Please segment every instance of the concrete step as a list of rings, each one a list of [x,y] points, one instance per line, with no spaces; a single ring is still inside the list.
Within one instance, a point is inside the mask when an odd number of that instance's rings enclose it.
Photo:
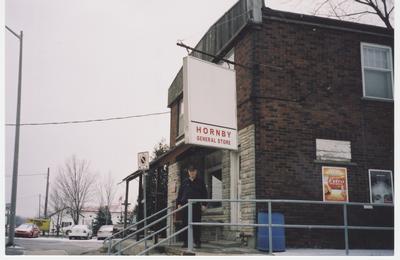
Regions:
[[[239,242],[233,241],[219,240],[217,241],[212,241],[208,243],[202,243],[202,248],[194,248],[193,252],[189,252],[186,248],[182,248],[182,243],[177,243],[170,245],[164,245],[159,247],[159,253],[167,255],[237,255],[244,254],[259,255],[263,255],[263,253],[255,249],[247,247],[241,247]]]
[[[219,240],[217,241],[213,241],[202,243],[202,248],[194,248],[193,252],[189,252],[186,248],[182,248],[183,243],[181,242],[174,243],[170,245],[167,242],[150,251],[150,255],[233,255],[248,254],[257,255],[264,254],[257,250],[247,247],[241,247],[241,243],[237,241]],[[132,248],[131,248],[122,253],[124,255],[136,255],[144,249],[144,244],[142,243]],[[132,239],[128,239],[122,243],[122,248],[126,247],[136,242],[136,240]],[[153,243],[150,239],[147,244],[149,246],[153,245]],[[106,246],[104,246],[102,251],[105,252],[107,251]]]
[[[144,242],[141,242],[141,243],[133,247],[131,247],[122,252],[122,255],[136,255],[142,251],[144,250],[145,246],[144,247]],[[121,247],[122,249],[130,246],[137,242],[136,239],[127,239],[121,243]],[[99,254],[103,254],[107,255],[108,249],[108,242],[105,242],[99,251]],[[150,255],[160,255],[158,246],[149,252]],[[153,240],[147,240],[147,247],[149,247],[153,245]],[[114,255],[117,251],[117,248],[119,248],[119,245],[118,245],[114,247],[112,251]],[[119,238],[118,240],[114,240],[114,243],[119,240],[120,240]]]
[[[221,240],[214,240],[216,241],[211,241],[206,244],[209,244],[222,247],[230,247],[235,248],[243,246],[241,245],[243,244],[239,241],[235,241]]]

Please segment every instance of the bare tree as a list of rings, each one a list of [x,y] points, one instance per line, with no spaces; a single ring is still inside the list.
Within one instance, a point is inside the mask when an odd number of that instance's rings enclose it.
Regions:
[[[49,216],[57,215],[56,226],[56,231],[58,237],[61,225],[60,221],[62,220],[62,218],[63,212],[66,207],[66,205],[61,197],[59,192],[56,191],[58,190],[52,190],[51,194],[50,195],[50,205],[52,213],[49,214]]]
[[[323,14],[323,10],[328,9],[328,13],[324,15],[331,17],[335,17],[342,20],[358,20],[362,17],[366,15],[376,15],[385,25],[389,29],[393,30],[392,22],[393,22],[394,0],[324,0],[318,3],[313,13],[314,15],[318,15]]]
[[[81,213],[84,206],[89,200],[92,194],[93,190],[93,186],[95,179],[95,175],[89,171],[89,163],[85,160],[80,160],[75,157],[77,156],[73,156],[68,160],[67,160],[64,166],[59,168],[59,172],[56,181],[55,186],[61,197],[64,202],[69,209],[69,213],[73,220],[74,224],[78,224]]]
[[[98,194],[98,198],[100,206],[100,208],[104,207],[107,209],[105,210],[110,210],[111,207],[115,197],[116,191],[116,185],[115,181],[112,177],[112,175],[110,171],[108,175],[102,182],[98,183],[98,188],[97,186]],[[110,223],[108,218],[109,214],[106,214],[106,225]]]

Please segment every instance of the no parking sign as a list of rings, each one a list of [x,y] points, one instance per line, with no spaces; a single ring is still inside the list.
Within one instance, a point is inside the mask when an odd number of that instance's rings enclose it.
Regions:
[[[149,152],[140,152],[142,153],[138,153],[138,166],[139,170],[148,170],[149,168]]]

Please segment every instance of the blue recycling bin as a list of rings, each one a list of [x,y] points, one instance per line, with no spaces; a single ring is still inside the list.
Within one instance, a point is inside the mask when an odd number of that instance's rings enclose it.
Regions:
[[[285,251],[285,232],[284,227],[272,227],[272,250],[275,252],[280,252]],[[263,251],[269,251],[269,234],[268,227],[258,227],[257,231],[257,249]],[[284,224],[284,215],[281,213],[272,213],[272,224]],[[269,224],[268,217],[268,212],[258,212],[258,224]]]

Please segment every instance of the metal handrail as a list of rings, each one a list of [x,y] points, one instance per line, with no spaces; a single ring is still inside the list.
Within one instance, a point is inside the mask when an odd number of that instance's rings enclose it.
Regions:
[[[343,225],[308,225],[286,224],[271,224],[271,227],[279,227],[298,228],[303,229],[301,228],[312,229],[343,229],[347,228]],[[192,225],[203,226],[242,226],[247,227],[245,226],[258,227],[269,227],[269,224],[262,224],[240,223],[231,223],[211,222],[192,222]],[[363,226],[348,226],[348,229],[361,230],[359,229],[372,230],[394,230],[394,228],[390,227],[385,227]]]
[[[348,230],[395,230],[391,227],[361,226],[349,226],[347,222],[347,206],[366,206],[389,207],[393,207],[393,204],[378,204],[355,202],[328,202],[318,201],[296,200],[268,199],[240,200],[242,199],[233,200],[227,199],[212,200],[214,199],[190,199],[186,205],[174,210],[161,218],[147,225],[134,233],[119,241],[115,245],[120,244],[118,254],[120,254],[124,251],[137,245],[151,237],[169,228],[173,228],[171,224],[151,234],[133,244],[121,249],[121,242],[141,231],[146,229],[151,226],[170,216],[175,213],[180,211],[186,207],[188,207],[188,225],[155,244],[146,248],[137,255],[143,255],[159,245],[170,240],[179,234],[187,230],[188,232],[188,250],[189,252],[193,250],[193,226],[241,226],[264,227],[268,227],[269,237],[272,238],[272,228],[279,227],[309,229],[343,229],[345,232],[345,245],[346,255],[349,255],[348,236]],[[249,203],[253,202],[258,203],[268,203],[268,224],[235,223],[205,222],[192,222],[192,205],[197,202],[238,202]],[[272,203],[287,203],[308,204],[331,205],[339,205],[343,206],[343,219],[344,225],[305,225],[283,224],[272,224]],[[272,254],[272,239],[269,239],[269,253]],[[171,207],[165,209],[173,208]]]
[[[130,245],[124,248],[119,250],[116,254],[117,255],[121,255],[122,252],[139,244],[144,241],[149,239],[149,238],[154,236],[159,233],[169,228],[171,226],[167,225],[168,226],[164,227],[161,229],[149,235],[138,241],[137,242]]]
[[[112,253],[111,252],[111,247],[114,246],[114,247],[119,244],[120,244],[124,241],[142,231],[149,228],[151,226],[176,213],[182,210],[187,207],[188,207],[188,204],[186,204],[182,206],[181,207],[174,210],[162,217],[154,221],[138,230],[122,239],[116,242],[115,244],[111,245],[109,244],[108,250],[108,254]],[[120,249],[121,253],[122,252],[126,249]],[[144,241],[146,241],[145,239]]]
[[[292,203],[307,204],[338,205],[342,205],[347,204],[345,205],[370,206],[371,206],[393,207],[394,203],[373,203],[351,202],[333,202],[329,201],[325,202],[323,201],[301,200],[297,200],[275,199],[249,199],[251,200],[243,199],[232,199],[234,200],[228,199],[189,199],[192,203],[201,202],[252,202],[265,203],[269,202],[276,203]]]
[[[264,227],[268,227],[269,239],[269,254],[272,254],[272,227],[302,228],[305,229],[317,228],[324,229],[344,229],[345,241],[345,247],[346,255],[350,254],[349,253],[348,229],[360,230],[394,230],[394,227],[385,227],[363,226],[348,226],[347,209],[348,206],[361,206],[394,207],[394,204],[372,203],[348,202],[328,202],[318,201],[296,200],[265,199],[243,200],[239,199],[235,200],[225,199],[189,199],[188,202],[188,242],[188,251],[193,251],[193,225],[203,226],[243,226]],[[197,202],[239,202],[250,203],[248,202],[268,203],[268,224],[235,223],[204,222],[206,223],[198,222],[192,222],[192,211],[193,203]],[[339,205],[343,206],[343,221],[344,225],[304,225],[282,224],[272,224],[272,203],[287,203],[308,204],[331,205]]]
[[[146,220],[144,219],[138,222],[135,222],[135,223],[128,226],[122,230],[116,233],[112,234],[112,236],[107,237],[103,242],[104,245],[107,240],[111,240],[116,236],[124,232],[125,232],[133,227],[134,227],[144,222]],[[153,217],[168,209],[173,208],[173,206],[169,206],[155,213],[148,217],[147,217],[148,219]]]
[[[184,227],[178,231],[172,234],[166,238],[157,243],[150,247],[144,250],[137,255],[142,255],[146,253],[159,245],[167,241],[183,232],[187,230],[188,228],[188,226]]]
[[[175,210],[160,218],[154,221],[149,224],[148,224],[140,229],[135,231],[134,233],[130,234],[122,239],[118,241],[114,244],[114,246],[126,240],[131,237],[157,223],[171,215],[177,212],[186,207],[187,207],[187,204]]]

